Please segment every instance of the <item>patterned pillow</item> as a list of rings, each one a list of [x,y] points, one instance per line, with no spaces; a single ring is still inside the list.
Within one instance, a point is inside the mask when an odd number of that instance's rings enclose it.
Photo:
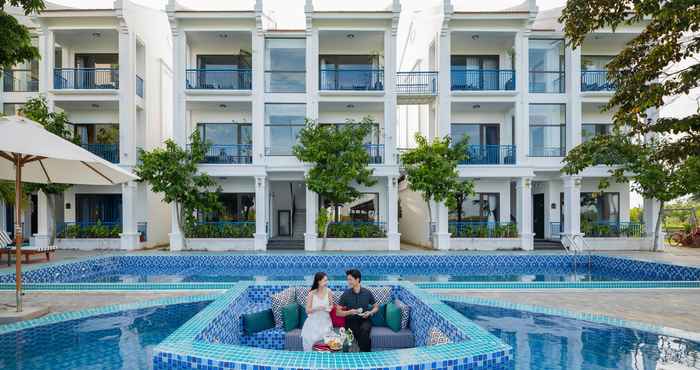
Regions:
[[[441,330],[433,326],[429,329],[428,334],[428,341],[427,345],[430,346],[436,345],[447,344],[452,342]]]
[[[376,301],[379,306],[386,304],[390,301],[391,297],[391,287],[368,287],[367,289],[372,293]]]
[[[309,291],[310,293],[310,288],[308,287],[300,286],[295,288],[295,295],[296,303],[300,305],[301,307],[305,309],[306,307],[308,295]]]
[[[408,328],[410,317],[410,307],[397,298],[394,303],[401,311],[401,328],[404,329]]]
[[[277,293],[270,295],[271,303],[271,307],[276,328],[277,327],[282,327],[283,323],[282,316],[282,309],[286,306],[290,304],[295,303],[295,288],[291,287]]]

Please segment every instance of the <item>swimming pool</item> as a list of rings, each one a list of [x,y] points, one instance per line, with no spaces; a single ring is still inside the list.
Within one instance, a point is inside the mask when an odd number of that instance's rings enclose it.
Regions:
[[[154,347],[206,306],[210,300],[169,305],[164,305],[120,311],[73,320],[61,321],[19,330],[0,333],[0,368],[5,369],[143,369],[152,368],[152,352]],[[50,321],[50,316],[39,320]]]
[[[361,268],[366,280],[412,281],[425,288],[478,288],[480,283],[503,283],[514,288],[531,286],[550,287],[580,283],[594,288],[596,283],[615,288],[615,282],[691,282],[677,286],[696,287],[700,278],[700,269],[695,268],[598,255],[573,257],[569,255],[503,255],[461,254],[439,255],[428,254],[406,255],[345,255],[341,254],[311,255],[302,254],[292,255],[276,254],[252,255],[168,255],[107,256],[28,269],[23,275],[28,289],[50,289],[57,286],[66,289],[106,289],[110,287],[131,288],[135,287],[159,289],[168,287],[222,289],[230,288],[236,281],[287,280],[307,281],[316,271],[327,271],[333,280],[344,280],[344,270],[350,267]],[[12,290],[13,273],[0,274],[0,288]],[[492,284],[484,287],[498,288]],[[639,287],[649,286],[640,283]]]
[[[700,369],[700,343],[667,335],[571,318],[504,308],[461,303],[447,303],[468,318],[505,342],[514,349],[515,368],[521,370],[615,369],[626,370],[649,369]]]

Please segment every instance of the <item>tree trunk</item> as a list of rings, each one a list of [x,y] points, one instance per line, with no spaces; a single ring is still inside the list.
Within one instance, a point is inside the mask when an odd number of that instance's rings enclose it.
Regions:
[[[182,237],[183,245],[184,249],[187,249],[187,237],[186,237],[183,225],[183,220],[182,209],[181,205],[177,202],[175,202],[176,211],[178,228]]]
[[[429,218],[428,224],[429,230],[429,238],[431,246],[434,250],[435,245],[434,244],[433,232],[432,223],[432,215],[431,202],[427,201],[428,214]]]
[[[56,232],[55,209],[55,194],[51,193],[46,193],[48,207],[47,211],[52,221],[53,222],[46,226],[50,229],[48,231],[49,235],[49,245],[55,245]]]
[[[658,247],[662,221],[663,217],[665,203],[664,201],[660,201],[659,213],[658,214],[655,226],[654,238],[653,239],[652,251],[658,251]]]

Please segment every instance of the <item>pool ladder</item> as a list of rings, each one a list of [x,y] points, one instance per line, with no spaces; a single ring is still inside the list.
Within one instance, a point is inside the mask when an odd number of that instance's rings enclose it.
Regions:
[[[589,245],[583,236],[579,234],[580,235],[563,235],[561,238],[561,243],[568,255],[572,255],[572,266],[575,280],[577,278],[577,256],[587,251],[587,257],[588,273],[589,281],[591,278],[591,250]]]

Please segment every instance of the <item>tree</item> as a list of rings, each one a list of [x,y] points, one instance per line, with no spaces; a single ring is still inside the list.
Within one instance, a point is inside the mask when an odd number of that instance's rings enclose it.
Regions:
[[[598,135],[572,149],[564,159],[565,164],[562,171],[568,174],[576,174],[591,166],[598,165],[605,165],[610,167],[609,171],[613,180],[619,183],[632,182],[632,189],[648,199],[653,198],[660,201],[660,207],[655,227],[652,250],[656,250],[659,240],[665,204],[673,199],[700,191],[700,161],[697,156],[691,156],[683,161],[670,161],[660,156],[657,147],[669,144],[662,139],[654,139],[642,140],[620,130],[616,129],[610,135]],[[599,182],[599,188],[604,189],[609,186],[609,180]]]
[[[306,186],[334,208],[354,200],[359,197],[360,193],[354,186],[358,185],[371,186],[377,182],[372,178],[373,170],[368,167],[370,158],[369,154],[364,145],[364,140],[376,124],[371,117],[365,117],[359,123],[349,120],[341,127],[322,125],[308,119],[305,125],[299,133],[298,142],[293,148],[294,155],[300,160],[312,165],[305,177]],[[325,222],[323,226],[323,248],[325,249],[330,222]],[[323,214],[322,219],[328,220],[327,215]]]
[[[410,189],[420,193],[427,204],[428,210],[428,224],[432,243],[433,230],[430,226],[432,219],[431,201],[438,203],[445,202],[449,206],[455,206],[456,198],[465,196],[473,193],[473,180],[460,181],[457,169],[459,162],[468,160],[467,147],[467,136],[454,143],[451,137],[437,138],[430,142],[420,134],[416,134],[417,147],[408,151],[402,155],[401,159],[406,171]]]
[[[18,63],[40,58],[38,49],[32,45],[31,35],[27,27],[19,23],[15,17],[3,11],[7,5],[21,7],[26,15],[41,12],[45,7],[43,0],[0,0],[0,34],[0,66],[10,67]]]
[[[604,109],[615,110],[613,121],[617,127],[628,127],[633,135],[651,133],[666,137],[672,135],[676,136],[676,140],[656,143],[657,157],[672,161],[685,161],[689,155],[700,155],[700,110],[684,117],[661,118],[657,120],[648,120],[648,111],[664,106],[664,100],[687,94],[700,85],[700,64],[697,56],[700,50],[700,4],[695,0],[569,0],[559,20],[563,23],[568,41],[573,47],[579,47],[589,33],[608,26],[614,30],[620,26],[647,22],[645,29],[626,44],[625,48],[607,65],[609,79],[615,87],[615,93]]]
[[[146,151],[139,149],[139,155],[140,161],[134,169],[135,174],[139,177],[139,181],[148,183],[154,192],[163,194],[164,201],[175,206],[178,226],[181,232],[186,235],[194,228],[197,220],[197,212],[207,213],[217,211],[222,208],[219,199],[220,188],[217,187],[215,191],[209,191],[216,186],[216,182],[205,173],[199,173],[197,166],[204,159],[208,144],[202,141],[198,130],[195,130],[190,137],[189,149],[180,147],[171,139],[166,140],[164,147]]]

